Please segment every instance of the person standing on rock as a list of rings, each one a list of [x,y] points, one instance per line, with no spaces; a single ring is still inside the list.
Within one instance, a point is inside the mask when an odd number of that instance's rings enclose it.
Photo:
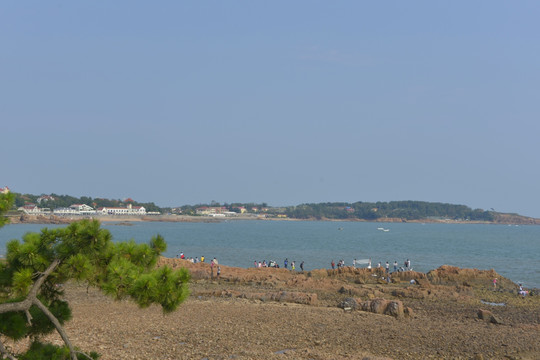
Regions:
[[[497,278],[494,278],[493,281],[493,286],[495,290],[497,286]]]
[[[287,257],[284,261],[284,268],[287,269],[288,263],[288,259]]]
[[[301,270],[303,273],[304,269],[304,261],[302,261],[300,265]]]
[[[387,260],[385,266],[386,271],[387,275],[389,272],[389,263]]]
[[[394,261],[393,268],[394,266],[394,272],[398,271],[397,270],[397,268],[398,264],[397,261]]]
[[[335,263],[333,259],[331,262],[331,268],[334,269],[335,269]]]
[[[217,268],[217,278],[219,279],[221,273],[221,269],[219,265]]]

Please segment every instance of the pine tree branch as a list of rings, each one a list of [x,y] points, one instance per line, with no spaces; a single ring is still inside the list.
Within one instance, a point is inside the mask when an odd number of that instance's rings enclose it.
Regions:
[[[0,304],[0,313],[12,312],[21,311],[25,312],[29,310],[32,305],[34,299],[37,299],[37,295],[46,278],[56,269],[61,262],[59,259],[55,259],[44,272],[40,274],[40,276],[34,283],[28,294],[25,299],[19,302],[9,303],[4,303]]]
[[[29,311],[27,309],[25,312],[27,319],[27,323],[30,327],[32,324],[32,317]]]
[[[85,353],[78,351],[76,351],[76,354],[82,355],[88,359],[93,360],[95,360],[92,357]]]
[[[77,360],[77,356],[75,350],[72,345],[63,328],[57,318],[52,313],[37,297],[40,289],[46,279],[58,266],[62,262],[58,259],[55,259],[44,272],[39,274],[39,278],[34,283],[25,299],[19,302],[11,303],[6,303],[0,304],[0,313],[19,311],[22,311],[26,313],[29,322],[31,318],[29,310],[32,305],[36,305],[49,319],[53,323],[64,342],[70,351],[71,359],[73,360]],[[0,352],[6,351],[1,347]]]
[[[46,270],[42,273],[41,273],[39,278],[38,279],[34,284],[31,289],[29,293],[29,296],[37,297],[37,295],[41,287],[48,276],[60,265],[61,261],[60,259],[54,259]]]
[[[58,320],[50,310],[49,310],[37,297],[33,299],[32,303],[38,307],[49,319],[53,324],[64,342],[68,348],[70,352],[71,358],[73,360],[77,360],[77,356],[74,348],[64,329]]]

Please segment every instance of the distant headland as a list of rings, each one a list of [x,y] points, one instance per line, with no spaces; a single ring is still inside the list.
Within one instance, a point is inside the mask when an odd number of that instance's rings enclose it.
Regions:
[[[514,214],[502,213],[491,210],[473,209],[467,206],[436,202],[414,201],[366,202],[359,201],[350,203],[344,202],[309,203],[291,206],[274,207],[264,203],[218,203],[214,201],[209,204],[186,205],[175,207],[161,207],[152,202],[142,203],[129,198],[120,200],[51,194],[45,195],[20,194],[15,192],[15,206],[8,214],[12,223],[67,223],[87,217],[97,218],[103,221],[152,221],[175,222],[212,222],[232,219],[285,220],[357,221],[376,222],[464,223],[480,223],[534,225],[540,224],[540,219]]]

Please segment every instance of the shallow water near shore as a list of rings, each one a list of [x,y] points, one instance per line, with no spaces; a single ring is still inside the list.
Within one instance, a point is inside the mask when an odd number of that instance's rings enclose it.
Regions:
[[[110,230],[115,240],[119,241],[133,239],[138,242],[147,242],[154,234],[161,234],[169,244],[164,256],[175,257],[182,252],[188,257],[198,257],[205,256],[208,262],[215,256],[223,266],[252,267],[254,261],[275,260],[282,267],[285,258],[296,263],[296,269],[300,271],[300,263],[304,260],[304,269],[329,268],[332,260],[336,262],[343,258],[346,266],[352,266],[353,259],[363,260],[371,257],[374,268],[379,261],[383,267],[387,260],[392,271],[394,260],[401,266],[409,258],[414,270],[425,272],[445,264],[466,268],[493,269],[504,276],[527,287],[540,288],[540,270],[537,266],[540,259],[540,226],[517,226],[482,224],[439,224],[340,222],[308,221],[233,221],[214,223],[133,222],[131,226],[103,223],[103,227]],[[57,226],[32,224],[12,224],[0,229],[0,255],[5,253],[5,244],[12,239],[20,239],[24,233],[47,227],[51,228]],[[382,231],[377,228],[384,228],[390,231]]]

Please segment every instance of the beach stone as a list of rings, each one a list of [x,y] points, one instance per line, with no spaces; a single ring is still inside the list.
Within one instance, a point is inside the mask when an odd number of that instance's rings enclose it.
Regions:
[[[371,312],[378,314],[384,314],[388,306],[389,302],[388,300],[382,299],[378,298],[380,299],[375,299],[371,301],[369,308]]]
[[[401,301],[393,301],[389,302],[385,311],[385,314],[398,318],[400,318],[404,317],[404,309],[403,305]]]
[[[380,298],[361,302],[358,307],[363,311],[372,312],[372,313],[381,314],[392,316],[397,318],[401,318],[405,316],[405,308],[402,302],[398,300],[394,300],[392,301]],[[407,312],[407,316],[411,316],[409,315],[412,314],[412,309],[408,308]]]
[[[498,324],[502,324],[502,323],[498,317],[497,317],[490,311],[482,309],[479,309],[477,313],[479,319],[483,320],[489,323]]]
[[[353,298],[348,297],[341,301],[341,302],[338,306],[339,308],[346,309],[348,308],[352,310],[356,310],[358,306],[358,305],[357,301]]]
[[[412,308],[408,307],[404,307],[404,315],[407,317],[412,317],[414,314],[414,312]]]

